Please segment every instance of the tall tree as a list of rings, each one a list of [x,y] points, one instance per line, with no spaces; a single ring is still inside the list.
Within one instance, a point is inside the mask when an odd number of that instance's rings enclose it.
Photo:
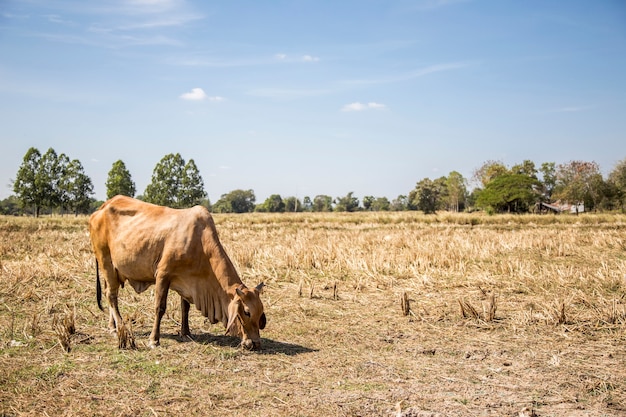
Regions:
[[[58,155],[53,148],[49,148],[42,156],[39,162],[39,168],[35,177],[36,186],[42,191],[44,196],[43,203],[43,207],[53,208],[61,206],[65,201],[62,189],[61,184],[69,159],[65,154]]]
[[[178,152],[177,154],[169,154],[162,158],[160,162],[155,166],[152,176],[151,183],[147,186],[143,196],[143,200],[155,204],[178,208],[190,207],[197,204],[201,204],[207,195],[204,189],[204,184],[197,167],[191,158],[187,164]]]
[[[272,213],[279,212],[285,212],[285,204],[281,196],[277,194],[272,194],[274,195],[269,196],[261,206],[259,211],[272,212]]]
[[[78,159],[73,159],[67,166],[66,171],[65,169],[64,193],[67,197],[67,208],[73,211],[76,215],[80,213],[86,213],[89,211],[92,199],[90,197],[94,194],[92,181],[85,173],[82,165]]]
[[[458,171],[451,171],[446,179],[447,197],[447,203],[449,211],[457,212],[464,207],[467,194],[466,182],[463,176]]]
[[[255,208],[255,202],[256,198],[254,194],[253,190],[243,190],[239,189],[230,192],[230,193],[222,195],[220,199],[213,205],[213,211],[219,213],[246,213],[253,212]]]
[[[538,197],[537,189],[540,184],[538,180],[527,175],[507,173],[499,176],[489,182],[485,188],[479,192],[475,203],[480,207],[487,208],[499,212],[523,213],[528,211],[530,207],[534,205]]]
[[[13,184],[13,190],[17,197],[23,207],[33,207],[34,216],[39,216],[41,206],[43,205],[45,196],[44,191],[39,188],[36,179],[40,164],[41,154],[38,149],[31,147],[26,153],[20,166]]]
[[[545,201],[551,201],[553,192],[556,185],[557,180],[556,171],[556,166],[554,162],[544,162],[541,166],[540,171],[542,175],[542,196]]]
[[[184,165],[183,174],[181,185],[177,198],[179,207],[191,207],[199,204],[208,196],[204,188],[204,182],[193,159],[191,159]]]
[[[498,176],[506,173],[509,171],[506,167],[502,162],[498,161],[489,160],[484,163],[481,167],[475,170],[473,176],[473,180],[478,183],[484,188],[487,184]]]
[[[583,201],[587,209],[593,209],[598,201],[600,196],[599,191],[599,186],[602,182],[602,178],[598,164],[594,162],[576,161],[571,161],[564,164],[559,164],[557,172],[557,181],[554,193],[557,197],[570,203],[576,205]]]
[[[122,160],[118,160],[113,163],[111,170],[109,171],[106,183],[107,197],[109,199],[116,195],[123,195],[131,197],[135,197],[136,189],[135,184],[125,164]]]
[[[303,208],[303,206],[299,199],[296,197],[292,196],[284,199],[285,208],[285,212],[301,212]]]
[[[313,212],[330,212],[334,209],[332,208],[333,200],[331,196],[325,195],[318,195],[314,197],[312,208]]]
[[[151,182],[146,188],[143,196],[145,201],[155,204],[172,207],[178,207],[177,196],[181,186],[185,162],[179,153],[175,154],[169,154],[163,157],[155,167],[153,171]]]
[[[615,190],[615,194],[622,211],[624,211],[626,204],[626,158],[617,163],[616,165],[609,175],[609,181],[613,186]]]
[[[349,192],[346,196],[342,197],[337,197],[336,201],[335,210],[336,211],[350,212],[357,211],[359,206],[359,199],[353,196],[353,192]]]
[[[415,189],[410,192],[409,197],[413,206],[418,210],[422,211],[426,214],[434,214],[440,205],[440,198],[443,191],[442,182],[440,179],[434,181],[429,178],[424,178],[416,184]]]

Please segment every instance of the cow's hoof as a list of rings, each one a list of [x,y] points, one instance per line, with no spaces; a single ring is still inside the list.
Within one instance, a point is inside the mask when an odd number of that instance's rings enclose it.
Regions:
[[[149,341],[148,346],[151,349],[157,348],[160,344],[159,341]]]

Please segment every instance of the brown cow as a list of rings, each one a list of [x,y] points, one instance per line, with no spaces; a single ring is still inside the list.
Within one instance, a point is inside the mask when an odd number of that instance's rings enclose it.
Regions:
[[[116,196],[104,203],[89,219],[89,229],[92,246],[96,256],[97,300],[101,310],[101,292],[98,265],[104,270],[104,283],[110,311],[109,328],[113,331],[123,323],[118,307],[118,290],[127,281],[139,294],[155,283],[155,319],[149,342],[151,348],[159,345],[161,319],[166,309],[168,290],[172,289],[181,295],[181,336],[189,336],[188,315],[190,304],[194,304],[211,323],[223,322],[227,334],[241,337],[243,346],[248,349],[260,349],[260,338],[259,329],[265,328],[266,320],[262,303],[259,296],[264,283],[253,289],[248,289],[243,283],[221,244],[212,217],[206,208],[198,206],[187,209],[175,209],[149,204],[126,196]]]

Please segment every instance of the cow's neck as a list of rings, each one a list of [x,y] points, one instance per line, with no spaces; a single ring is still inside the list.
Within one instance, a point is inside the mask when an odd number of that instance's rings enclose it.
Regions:
[[[212,257],[211,262],[213,270],[219,283],[222,288],[229,296],[232,299],[236,293],[236,288],[243,284],[232,262],[220,245],[219,250],[220,255]]]

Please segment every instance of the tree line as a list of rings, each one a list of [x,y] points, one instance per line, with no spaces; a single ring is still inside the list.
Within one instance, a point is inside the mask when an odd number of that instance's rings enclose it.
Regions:
[[[208,200],[203,179],[193,159],[186,161],[177,153],[165,155],[155,166],[151,180],[143,194],[138,195],[132,176],[122,160],[114,162],[106,180],[107,199],[119,194],[138,198],[147,202],[177,208],[204,205],[214,213],[281,212],[313,212],[394,211],[419,210],[428,214],[443,210],[456,212],[482,210],[492,213],[525,213],[540,207],[542,202],[562,201],[574,204],[583,203],[587,210],[624,210],[626,198],[626,158],[619,162],[606,179],[595,162],[573,161],[558,165],[553,162],[546,162],[537,167],[532,161],[526,160],[510,167],[499,161],[488,161],[475,170],[470,180],[455,171],[435,179],[423,178],[405,195],[400,195],[391,201],[386,197],[364,196],[361,202],[351,191],[346,196],[332,197],[328,195],[306,196],[301,200],[292,196],[284,198],[275,193],[257,205],[254,190],[235,190],[223,195],[213,204]],[[55,152],[52,148],[42,155],[34,146],[27,151],[12,183],[14,195],[0,202],[0,214],[31,214],[38,217],[41,213],[91,213],[103,202],[94,200],[93,182],[85,173],[80,161]],[[470,192],[469,183],[474,183],[475,187]]]

